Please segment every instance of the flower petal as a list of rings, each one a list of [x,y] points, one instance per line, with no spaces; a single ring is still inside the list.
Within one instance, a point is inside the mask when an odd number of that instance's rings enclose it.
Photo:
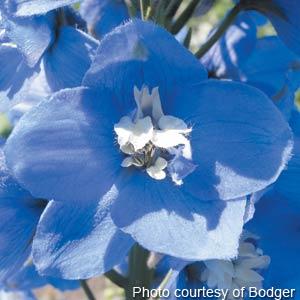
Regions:
[[[8,97],[11,98],[21,89],[26,79],[31,77],[35,71],[35,69],[29,68],[26,63],[21,53],[18,51],[17,47],[11,44],[6,43],[0,45],[0,68],[1,72],[0,75],[0,92],[4,92],[7,93]]]
[[[44,14],[52,10],[65,6],[80,2],[82,0],[50,0],[52,1],[46,0],[8,0],[8,2],[11,12],[15,14],[16,16],[23,17],[37,15]]]
[[[129,19],[128,10],[126,6],[125,1],[111,0],[85,0],[80,6],[80,12],[82,16],[86,21],[90,32],[92,32],[96,37],[100,39],[106,34],[116,27],[124,22]]]
[[[271,260],[268,269],[264,275],[264,288],[274,287],[275,288],[295,288],[299,285],[300,272],[299,268],[294,268],[300,264],[300,259],[299,255],[300,249],[300,242],[299,223],[300,213],[299,204],[282,197],[278,194],[273,192],[267,194],[257,203],[255,217],[246,225],[246,229],[256,234],[260,237],[259,246],[266,255],[270,256]]]
[[[278,35],[287,46],[291,50],[298,55],[300,55],[300,37],[299,35],[300,23],[299,2],[296,0],[288,0],[290,1],[282,0],[274,0],[265,2],[266,7],[266,11],[265,13],[272,23],[278,34]],[[278,13],[272,10],[268,11],[268,5],[275,6]]]
[[[33,244],[33,258],[38,270],[41,274],[46,275],[69,279],[80,279],[89,278],[104,273],[123,261],[134,242],[130,237],[119,230],[113,223],[104,200],[98,207],[89,205],[82,203],[71,202],[67,203],[52,201],[47,207],[40,220]]]
[[[90,66],[93,57],[96,51],[98,45],[97,41],[83,32],[74,28],[67,26],[65,26],[60,29],[58,38],[55,42],[55,44],[51,50],[46,52],[44,58],[44,64],[46,76],[49,85],[53,91],[57,91],[61,89],[75,87],[80,85],[84,75]]]
[[[266,96],[257,89],[239,83],[211,80],[192,87],[181,87],[173,99],[173,109],[167,113],[183,119],[188,125],[192,125],[191,139],[192,160],[197,166],[196,170],[185,178],[183,186],[185,190],[203,200],[216,199],[235,199],[260,190],[275,181],[288,161],[292,147],[292,135],[289,127],[278,110]]]
[[[213,75],[224,77],[237,78],[239,71],[237,67],[241,65],[246,60],[253,50],[256,43],[256,26],[248,13],[241,13],[217,43],[213,46],[210,49],[201,59],[201,61]]]
[[[190,52],[177,42],[175,38],[165,30],[149,22],[145,22],[138,20],[134,20],[118,27],[104,38],[103,38],[98,49],[96,57],[90,69],[87,73],[83,81],[84,86],[91,86],[95,87],[105,85],[115,89],[117,94],[122,95],[127,102],[124,101],[124,106],[126,110],[130,110],[135,104],[127,101],[133,98],[134,85],[140,90],[143,85],[147,86],[150,90],[158,86],[160,96],[163,102],[166,91],[172,91],[177,84],[201,82],[207,78],[206,70]]]
[[[56,278],[41,276],[37,272],[36,268],[32,262],[26,262],[24,266],[7,279],[5,281],[5,287],[9,289],[27,291],[45,286],[45,285],[50,284],[61,291],[79,289],[80,285],[78,281],[65,280]]]
[[[4,20],[3,23],[5,29],[5,33],[11,42],[15,44],[20,51],[25,56],[27,63],[30,67],[34,67],[39,61],[41,57],[53,40],[54,38],[54,29],[55,21],[54,14],[51,13],[45,16],[38,16],[31,18],[15,18],[3,15]]]
[[[28,192],[21,188],[17,182],[10,176],[4,164],[3,154],[1,150],[0,182],[1,180],[0,191],[0,278],[2,280],[21,267],[30,254],[31,248],[31,244],[37,223],[44,207],[44,202],[34,199]]]
[[[274,186],[275,190],[290,201],[290,202],[294,202],[300,206],[300,188],[299,184],[300,172],[300,137],[296,137],[293,151],[291,160],[289,162],[286,170],[283,171],[281,175],[276,182]]]
[[[281,92],[282,94],[287,78],[288,72],[294,73],[293,75],[291,84],[298,87],[300,84],[300,58],[290,51],[286,47],[278,38],[273,36],[262,38],[257,40],[255,48],[249,58],[241,66],[241,71],[244,75],[242,80],[263,90],[269,97],[277,96]]]
[[[116,111],[113,100],[113,95],[107,91],[97,91],[86,88],[77,88],[58,92],[48,101],[42,102],[25,115],[18,123],[8,140],[5,149],[8,166],[18,180],[22,184],[36,196],[48,199],[63,200],[78,200],[87,201],[99,199],[111,186],[114,181],[115,174],[121,167],[122,158],[116,145],[113,125],[119,120],[120,116]]]
[[[117,188],[119,192],[117,199],[112,208],[112,217],[116,225],[131,236],[144,247],[150,250],[185,259],[205,259],[222,258],[227,259],[233,257],[237,254],[238,240],[242,230],[245,207],[245,200],[227,201],[216,201],[204,202],[186,195],[168,179],[160,181],[155,180],[140,171],[134,171],[130,178],[126,172],[125,177],[121,179]],[[126,206],[126,214],[123,213]]]

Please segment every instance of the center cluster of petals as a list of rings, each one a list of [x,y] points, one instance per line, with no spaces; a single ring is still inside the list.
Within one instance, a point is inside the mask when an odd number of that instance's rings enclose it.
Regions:
[[[121,151],[128,156],[123,161],[121,165],[124,167],[134,166],[140,168],[145,168],[149,176],[155,179],[160,180],[166,177],[166,169],[174,153],[189,152],[190,146],[188,136],[191,130],[184,121],[173,116],[164,114],[162,108],[159,94],[158,87],[153,88],[150,94],[148,87],[144,87],[140,90],[134,87],[134,97],[137,107],[132,116],[123,116],[118,123],[114,125],[114,130],[117,135],[117,140]]]

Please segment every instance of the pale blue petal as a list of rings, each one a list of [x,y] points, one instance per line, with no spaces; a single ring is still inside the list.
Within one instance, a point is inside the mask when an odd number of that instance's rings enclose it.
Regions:
[[[54,24],[55,26],[54,14],[49,14],[45,16],[39,16],[32,18],[14,18],[5,16],[5,29],[6,34],[10,41],[16,45],[20,51],[25,57],[28,65],[31,67],[35,66],[39,61],[41,57],[46,50],[54,39]]]
[[[61,89],[75,87],[80,85],[84,75],[90,66],[98,45],[97,41],[83,32],[74,28],[67,26],[60,28],[58,37],[51,49],[45,53],[43,60],[45,71],[47,81],[52,91],[57,91]]]
[[[124,99],[132,99],[134,86],[141,88],[142,85],[146,85],[150,88],[159,86],[160,95],[163,100],[167,92],[171,92],[177,84],[201,82],[207,78],[206,70],[190,52],[177,42],[173,36],[162,28],[157,26],[150,22],[144,22],[139,20],[135,20],[118,27],[104,38],[100,43],[95,60],[84,78],[83,83],[86,86],[98,87],[104,85],[115,90],[117,95],[122,95]],[[130,109],[127,101],[125,109]]]
[[[68,279],[81,279],[88,278],[105,273],[124,260],[134,242],[130,237],[122,232],[115,226],[111,220],[107,204],[104,199],[99,206],[73,202],[65,203],[52,201],[47,207],[40,220],[34,240],[33,245],[33,257],[35,265],[41,274]]]
[[[28,16],[39,15],[44,14],[52,10],[65,6],[81,2],[81,0],[26,0],[8,0],[8,4],[12,13],[13,13],[17,16],[22,17]]]
[[[31,77],[36,70],[28,67],[24,58],[17,48],[13,45],[9,44],[1,44],[0,47],[0,92],[5,92],[10,99],[21,89],[26,79]]]
[[[147,249],[157,252],[166,254],[184,259],[205,259],[222,258],[226,259],[234,257],[237,253],[238,242],[242,229],[246,200],[220,201],[214,201],[204,202],[183,193],[180,187],[176,186],[169,180],[155,181],[146,174],[139,171],[132,171],[132,175],[126,173],[117,186],[119,194],[112,208],[112,217],[116,225],[129,234],[140,244]]]
[[[88,202],[98,200],[109,190],[114,181],[117,172],[120,168],[122,158],[115,144],[113,125],[118,122],[121,116],[114,105],[114,97],[112,93],[106,90],[92,90],[85,88],[78,88],[64,90],[55,94],[50,100],[42,102],[35,107],[20,120],[10,136],[5,147],[7,164],[20,183],[28,189],[34,196],[49,199],[72,201],[77,200]]]
[[[173,103],[166,106],[171,108],[166,113],[183,119],[192,129],[191,137],[192,157],[193,162],[197,167],[194,172],[185,178],[182,188],[186,191],[202,199],[234,199],[263,189],[277,179],[289,159],[292,148],[292,133],[282,115],[272,102],[260,91],[244,84],[225,81],[210,80],[194,86],[178,87],[172,99]]]
[[[112,30],[116,27],[129,19],[128,10],[124,0],[120,0],[84,0],[80,7],[80,12],[82,16],[86,21],[88,25],[89,31],[93,33],[97,38],[101,39],[106,34]]]
[[[20,268],[28,257],[31,250],[31,244],[39,217],[45,205],[45,201],[34,199],[28,192],[21,188],[17,182],[9,175],[5,165],[2,151],[1,150],[0,181],[0,262],[0,279],[2,280]]]

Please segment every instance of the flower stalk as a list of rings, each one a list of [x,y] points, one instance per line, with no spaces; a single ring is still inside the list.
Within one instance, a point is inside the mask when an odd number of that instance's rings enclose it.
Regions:
[[[227,15],[221,24],[217,29],[211,36],[207,41],[207,42],[203,44],[200,48],[195,54],[196,57],[199,58],[203,57],[209,50],[222,36],[233,22],[239,13],[242,9],[241,5],[238,3]]]
[[[133,298],[133,287],[140,287],[149,288],[152,281],[153,275],[153,270],[148,267],[147,264],[149,256],[149,251],[144,249],[136,243],[132,248],[129,255],[129,267],[128,284],[125,292],[126,294],[126,300],[143,300],[142,295],[135,295]]]
[[[96,299],[88,284],[86,280],[80,280],[80,284],[88,299],[89,300],[96,300]]]

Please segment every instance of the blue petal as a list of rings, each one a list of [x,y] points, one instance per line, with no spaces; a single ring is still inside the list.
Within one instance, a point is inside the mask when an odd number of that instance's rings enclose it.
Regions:
[[[278,35],[287,46],[291,50],[298,55],[300,55],[300,37],[299,33],[300,27],[300,23],[299,0],[288,0],[290,1],[282,0],[273,0],[271,1],[265,2],[266,8],[268,10],[268,5],[277,7],[275,11],[274,10],[266,11],[266,15],[272,23],[278,34]]]
[[[5,33],[8,37],[12,43],[16,44],[18,48],[25,57],[28,65],[31,67],[35,66],[38,62],[43,54],[51,43],[54,38],[54,26],[55,22],[53,14],[49,14],[45,16],[39,16],[31,18],[16,18],[10,17],[6,15],[4,17]]]
[[[90,66],[93,57],[96,51],[98,45],[97,41],[83,32],[74,28],[64,26],[59,31],[58,37],[51,49],[45,53],[43,62],[44,64],[47,81],[53,92],[65,88],[75,87],[80,85],[84,75]]]
[[[235,21],[217,43],[201,58],[201,62],[206,66],[210,73],[219,77],[228,77],[234,79],[239,77],[238,68],[248,57],[252,52],[255,46],[256,40],[256,27],[251,18],[247,13],[242,13]]]
[[[276,37],[272,36],[273,37],[267,37],[257,40],[255,48],[249,58],[241,66],[241,71],[243,74],[243,81],[260,88],[270,96],[276,98],[284,89],[287,82],[288,71],[295,73],[292,77],[290,76],[291,82],[289,82],[289,87],[299,87],[300,83],[300,58],[286,48],[284,44]]]
[[[33,244],[33,256],[34,262],[41,274],[70,279],[78,279],[89,278],[104,273],[123,261],[134,242],[130,237],[119,230],[113,223],[109,215],[108,204],[104,202],[98,206],[90,205],[86,203],[79,203],[73,202],[65,203],[52,201],[47,207],[40,220]]]
[[[76,200],[85,201],[98,200],[110,188],[114,181],[117,172],[120,168],[122,157],[119,153],[118,147],[115,146],[115,139],[113,125],[118,122],[121,117],[114,103],[115,98],[110,92],[85,88],[77,88],[62,91],[57,93],[48,101],[42,102],[23,117],[18,123],[8,140],[5,148],[8,165],[20,183],[26,187],[34,196],[49,199],[72,201]]]
[[[22,266],[29,255],[31,250],[31,244],[34,234],[36,226],[45,204],[45,202],[40,200],[34,199],[28,192],[21,188],[18,184],[9,174],[4,163],[2,152],[1,155],[1,167],[0,178],[1,182],[0,191],[0,238],[1,242],[0,251],[0,276],[1,280],[9,275]]]
[[[125,1],[113,0],[101,0],[103,1],[95,0],[84,0],[80,7],[80,12],[82,16],[86,21],[88,25],[89,31],[93,33],[96,37],[100,39],[107,33],[125,21],[129,19],[128,10]]]
[[[139,171],[134,171],[131,175],[127,174],[122,178],[117,186],[119,194],[112,208],[112,217],[116,225],[125,232],[130,234],[135,240],[145,248],[157,252],[166,254],[184,259],[205,259],[222,258],[227,259],[233,257],[237,254],[238,241],[242,228],[246,200],[203,202],[183,193],[179,187],[174,185],[170,180],[155,181],[146,174]]]
[[[67,290],[71,290],[79,288],[80,286],[78,281],[73,281],[54,278],[50,277],[40,276],[36,270],[35,266],[31,262],[30,264],[26,263],[23,267],[7,279],[6,279],[4,283],[6,288],[10,290],[19,290],[26,291],[42,287],[50,284],[61,291]]]
[[[275,187],[276,191],[286,198],[291,202],[296,203],[292,205],[298,205],[300,208],[300,187],[299,183],[300,173],[300,137],[299,133],[295,137],[294,147],[292,157],[287,166],[286,170],[283,171],[281,175],[276,182]],[[298,115],[298,121],[299,119],[299,113]]]
[[[272,102],[260,91],[244,84],[225,81],[210,80],[197,85],[178,88],[172,100],[171,110],[166,110],[167,114],[175,116],[185,120],[192,128],[191,138],[193,162],[197,167],[195,171],[184,179],[183,189],[203,200],[213,199],[235,199],[263,189],[277,179],[289,159],[292,148],[292,136],[289,126]]]
[[[9,98],[12,98],[22,87],[26,79],[31,77],[35,71],[34,69],[28,67],[22,55],[15,46],[8,44],[0,44],[0,71],[1,69],[0,78],[0,92],[5,92]]]
[[[140,89],[142,85],[147,85],[149,88],[159,86],[161,99],[163,99],[167,91],[172,91],[177,84],[200,82],[207,77],[205,69],[191,53],[176,41],[172,35],[163,29],[149,22],[144,22],[137,19],[122,26],[118,27],[104,38],[100,43],[95,60],[83,81],[84,86],[91,86],[95,87],[104,85],[110,87],[115,90],[117,94],[123,95],[125,99],[132,99],[133,87],[136,86]]]
[[[17,16],[22,17],[37,15],[44,14],[50,11],[58,8],[76,3],[81,2],[81,0],[50,0],[52,1],[46,0],[8,0],[8,3],[11,13],[13,13]]]
[[[297,267],[300,263],[300,241],[299,224],[300,212],[299,205],[281,197],[278,194],[270,193],[257,203],[255,217],[247,224],[246,228],[260,237],[259,243],[259,247],[263,250],[265,254],[271,257],[271,262],[269,267],[264,276],[264,288],[272,287],[279,288],[295,288],[299,287],[300,275],[300,271]]]
[[[292,111],[290,120],[289,121],[291,127],[295,136],[298,138],[300,137],[300,111],[295,105],[294,109],[295,107],[294,111]]]

